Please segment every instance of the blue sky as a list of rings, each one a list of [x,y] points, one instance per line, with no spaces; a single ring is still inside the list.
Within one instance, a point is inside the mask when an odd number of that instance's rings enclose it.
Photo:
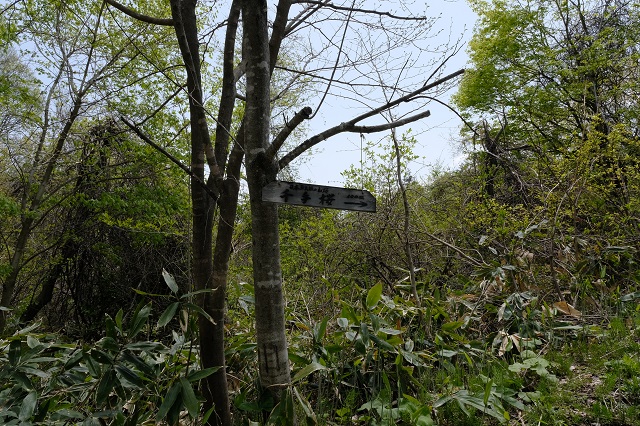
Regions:
[[[460,159],[459,145],[454,144],[461,124],[459,119],[445,107],[432,102],[429,106],[432,116],[399,129],[400,134],[410,127],[418,142],[416,152],[421,158],[410,165],[413,176],[427,176],[435,164],[447,168],[454,167]],[[312,158],[297,164],[298,181],[338,186],[343,185],[342,171],[360,163],[360,135],[352,133],[343,133],[319,144]],[[443,28],[442,37],[449,37],[449,31],[454,39],[463,34],[464,48],[447,64],[445,75],[465,67],[467,60],[466,44],[471,37],[476,17],[465,0],[436,0],[428,3],[430,16],[441,15],[437,26]],[[332,104],[331,108],[321,109],[317,117],[312,121],[307,135],[310,136],[353,117],[354,113],[350,111],[348,106],[342,109]],[[438,99],[446,103],[455,91],[454,88]],[[384,137],[386,134],[367,135],[368,140],[377,141]]]

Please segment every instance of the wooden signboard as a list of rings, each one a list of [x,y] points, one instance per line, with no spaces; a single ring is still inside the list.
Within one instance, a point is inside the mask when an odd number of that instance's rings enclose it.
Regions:
[[[262,191],[262,200],[275,203],[321,208],[330,208],[344,210],[349,210],[367,212],[376,212],[376,199],[371,193],[365,190],[343,188],[317,185],[313,184],[281,181],[274,181],[265,186]]]

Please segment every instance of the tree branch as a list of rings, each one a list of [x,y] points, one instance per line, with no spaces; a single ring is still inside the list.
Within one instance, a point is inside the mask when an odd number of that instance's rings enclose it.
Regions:
[[[274,160],[273,159],[284,142],[294,129],[301,123],[306,119],[309,119],[312,113],[312,109],[309,107],[305,107],[301,110],[288,122],[285,121],[285,126],[276,137],[266,151],[266,157],[268,161]]]
[[[220,168],[219,179],[223,178],[227,161],[229,142],[231,137],[230,132],[236,95],[236,79],[234,75],[234,63],[236,43],[236,36],[241,9],[241,2],[238,0],[233,0],[230,9],[224,47],[223,62],[223,68],[222,91],[219,104],[218,117],[216,121],[215,154],[216,162]]]
[[[424,92],[458,76],[464,73],[464,68],[455,72],[422,87],[408,94],[374,109],[351,120],[340,124],[324,131],[306,140],[284,156],[279,162],[279,168],[282,169],[300,155],[312,147],[325,140],[340,133],[347,132],[353,132],[370,133],[382,131],[401,126],[426,117],[429,115],[429,110],[424,112],[401,120],[377,126],[356,126],[356,123],[390,109],[404,102],[409,102]]]
[[[290,8],[292,3],[291,0],[280,0],[277,7],[276,16],[273,22],[271,39],[269,41],[270,63],[270,72],[273,73],[279,54],[282,41],[286,34],[286,26]]]
[[[430,116],[430,112],[428,109],[427,111],[399,120],[375,126],[354,126],[348,131],[352,132],[361,133],[374,133],[393,129],[405,125]]]
[[[179,160],[160,146],[154,142],[135,125],[123,117],[120,117],[121,121],[125,124],[142,140],[161,153],[191,177],[197,184],[201,186],[214,201],[218,200],[218,195],[210,188],[186,166]]]
[[[158,18],[145,15],[139,13],[134,10],[123,5],[119,3],[114,0],[103,0],[108,4],[112,6],[121,11],[127,15],[133,18],[143,22],[157,25],[170,26],[174,26],[174,21],[170,18]]]
[[[306,22],[308,18],[321,9],[322,5],[329,3],[329,0],[323,0],[311,6],[304,7],[302,11],[295,17],[290,20],[286,27],[285,31],[287,35],[294,31],[297,27]],[[299,0],[295,3],[301,3]]]
[[[391,14],[390,12],[386,12],[374,10],[357,8],[352,7],[340,6],[330,3],[326,1],[308,0],[299,0],[294,2],[298,4],[303,3],[327,7],[331,9],[349,12],[356,12],[368,14],[372,14],[382,16],[386,16],[398,20],[406,20],[419,21],[427,19],[426,17],[420,17],[402,16]]]

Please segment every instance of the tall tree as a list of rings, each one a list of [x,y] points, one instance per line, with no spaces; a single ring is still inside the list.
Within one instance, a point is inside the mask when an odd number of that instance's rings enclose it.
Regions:
[[[20,120],[9,122],[11,128],[4,126],[2,143],[11,162],[7,175],[13,182],[12,196],[18,204],[18,213],[13,216],[16,222],[2,225],[3,243],[2,262],[7,264],[0,276],[2,287],[0,307],[15,308],[18,291],[26,281],[25,267],[51,251],[45,242],[50,241],[44,229],[47,219],[59,213],[65,198],[72,189],[68,173],[74,173],[74,164],[81,156],[76,144],[88,131],[87,121],[124,104],[150,114],[149,107],[142,102],[134,103],[133,88],[143,74],[147,83],[157,82],[153,79],[160,72],[143,65],[145,56],[133,44],[143,39],[158,48],[164,43],[164,33],[147,34],[140,26],[128,28],[127,38],[122,38],[121,25],[109,15],[105,4],[101,1],[83,3],[38,1],[28,2],[16,1],[3,8],[3,16],[10,16],[12,20],[1,20],[2,33],[11,33],[16,44],[37,71],[38,79],[29,77],[29,73],[9,79],[14,86],[28,80],[32,86],[25,90],[11,90],[6,98],[3,90],[1,97],[10,101],[8,114],[3,114],[2,119],[20,116]],[[149,98],[160,96],[166,101],[166,85],[158,85]],[[10,311],[0,311],[0,330],[4,329]],[[162,65],[162,55],[155,55],[153,65]],[[37,102],[26,102],[33,91],[37,96]],[[33,238],[38,231],[44,231],[40,238]]]
[[[474,151],[480,155],[488,201],[507,202],[517,209],[528,203],[528,209],[535,208],[549,225],[549,242],[544,254],[549,270],[549,282],[560,299],[564,298],[560,270],[570,270],[562,260],[561,249],[577,257],[585,250],[603,245],[631,247],[637,244],[637,235],[640,224],[636,215],[640,181],[637,169],[640,162],[638,119],[640,113],[639,94],[640,32],[637,24],[640,14],[637,2],[622,0],[566,0],[525,2],[506,0],[474,2],[480,21],[470,45],[471,68],[465,75],[455,100],[470,120],[477,123],[474,129]]]
[[[224,366],[224,305],[228,266],[243,160],[245,166],[251,206],[253,245],[253,272],[256,297],[256,326],[261,385],[278,400],[281,391],[289,385],[290,378],[284,322],[284,305],[279,250],[277,208],[261,201],[261,187],[275,179],[278,172],[318,143],[344,132],[369,133],[385,131],[427,117],[424,94],[434,94],[460,72],[443,77],[444,65],[451,53],[446,48],[434,59],[425,58],[429,33],[434,20],[415,14],[404,15],[362,8],[362,1],[345,5],[312,1],[297,3],[287,0],[276,1],[270,10],[267,0],[234,0],[229,3],[224,26],[226,30],[222,52],[222,81],[216,120],[206,107],[202,69],[204,37],[217,29],[200,28],[208,9],[194,0],[171,0],[171,18],[150,17],[114,0],[105,1],[133,18],[174,27],[186,74],[189,108],[191,151],[190,167],[183,167],[190,174],[193,221],[193,282],[196,289],[212,289],[199,301],[215,322],[200,318],[200,345],[203,367]],[[303,82],[313,90],[320,88],[317,110],[328,97],[354,97],[360,102],[361,114],[305,140],[286,153],[280,153],[285,142],[300,123],[314,116],[312,109],[306,106],[278,128],[271,109],[283,93],[272,93],[275,74],[293,87]],[[206,408],[216,407],[210,423],[229,424],[230,415],[225,373],[223,369],[207,378],[204,392],[207,402]],[[399,119],[379,125],[362,125],[363,121],[396,108]],[[381,85],[395,86],[396,97],[381,104],[375,90]],[[385,80],[367,78],[372,62],[378,63]],[[125,122],[141,137],[153,144],[139,126],[125,118]],[[242,101],[244,114],[234,124],[234,111],[238,100]],[[413,89],[397,86],[402,77],[418,87]],[[216,122],[215,137],[209,129],[209,120]],[[215,241],[213,231],[218,210]],[[429,67],[429,76],[425,82],[424,73]],[[285,50],[294,63],[286,61]]]
[[[466,75],[456,98],[457,105],[474,118],[498,117],[502,122],[494,126],[501,129],[508,125],[508,133],[519,144],[526,142],[529,149],[542,149],[562,153],[584,143],[591,131],[598,131],[607,134],[614,125],[636,122],[639,112],[637,101],[639,87],[637,83],[640,32],[636,24],[640,11],[635,3],[623,0],[528,2],[498,0],[473,2],[480,17],[478,29],[470,44],[470,54],[473,67]],[[487,147],[487,151],[495,151],[496,147]]]

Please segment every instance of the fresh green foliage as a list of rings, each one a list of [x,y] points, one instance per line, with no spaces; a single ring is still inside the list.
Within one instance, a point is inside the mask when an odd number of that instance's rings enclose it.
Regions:
[[[638,243],[640,191],[638,5],[631,2],[530,2],[474,0],[480,19],[469,47],[471,63],[454,101],[467,121],[460,138],[467,157],[457,170],[434,170],[425,178],[416,174],[413,150],[423,136],[407,132],[400,138],[401,168],[410,209],[408,233],[400,225],[405,217],[396,174],[395,153],[388,138],[363,142],[363,162],[344,172],[345,186],[367,188],[378,196],[377,215],[286,207],[279,208],[279,231],[292,382],[277,399],[259,383],[251,254],[252,230],[249,200],[241,194],[226,286],[226,309],[219,325],[224,327],[227,388],[214,391],[230,393],[236,425],[374,425],[621,424],[638,426],[640,399],[640,253]],[[52,79],[67,69],[40,57],[24,63],[11,49],[0,52],[0,166],[0,229],[5,248],[0,256],[1,285],[16,270],[10,266],[20,223],[30,225],[13,306],[0,308],[13,319],[0,342],[0,424],[201,424],[216,407],[204,412],[201,382],[222,367],[200,368],[198,322],[213,323],[210,311],[197,302],[210,289],[192,292],[188,231],[190,205],[186,177],[155,150],[124,134],[117,119],[95,117],[124,115],[134,121],[180,159],[189,161],[183,130],[186,126],[185,96],[165,77],[183,77],[172,28],[148,32],[148,24],[122,18],[102,2],[16,2],[12,11],[23,18],[10,25],[0,16],[0,40],[39,35],[42,48],[94,69],[109,65],[87,90],[89,102],[72,124],[43,201],[31,210],[28,204],[43,186],[38,180],[47,164],[37,146],[52,147],[61,133],[56,124],[42,132],[45,118],[37,75]],[[63,124],[77,74],[70,74],[51,87],[53,121]],[[307,80],[273,81],[274,114],[288,113],[305,95],[284,90]],[[404,243],[413,251],[419,304],[411,297]],[[215,101],[221,90],[217,78],[204,79],[207,110],[215,116]],[[168,2],[154,1],[138,5],[141,13],[168,17]],[[276,73],[296,68],[296,52],[280,61]],[[234,111],[233,132],[245,111],[242,104]],[[204,60],[203,73],[219,72]]]
[[[200,400],[196,392],[198,381],[215,372],[215,369],[202,370],[198,368],[197,350],[185,340],[185,335],[174,333],[171,346],[138,338],[141,331],[149,327],[150,304],[138,306],[128,325],[123,322],[123,310],[113,318],[107,316],[105,323],[106,336],[92,345],[65,342],[62,337],[37,331],[39,324],[34,324],[0,341],[2,364],[0,371],[0,419],[3,424],[84,424],[134,425],[155,421],[177,424],[187,414],[192,420],[200,417]]]

